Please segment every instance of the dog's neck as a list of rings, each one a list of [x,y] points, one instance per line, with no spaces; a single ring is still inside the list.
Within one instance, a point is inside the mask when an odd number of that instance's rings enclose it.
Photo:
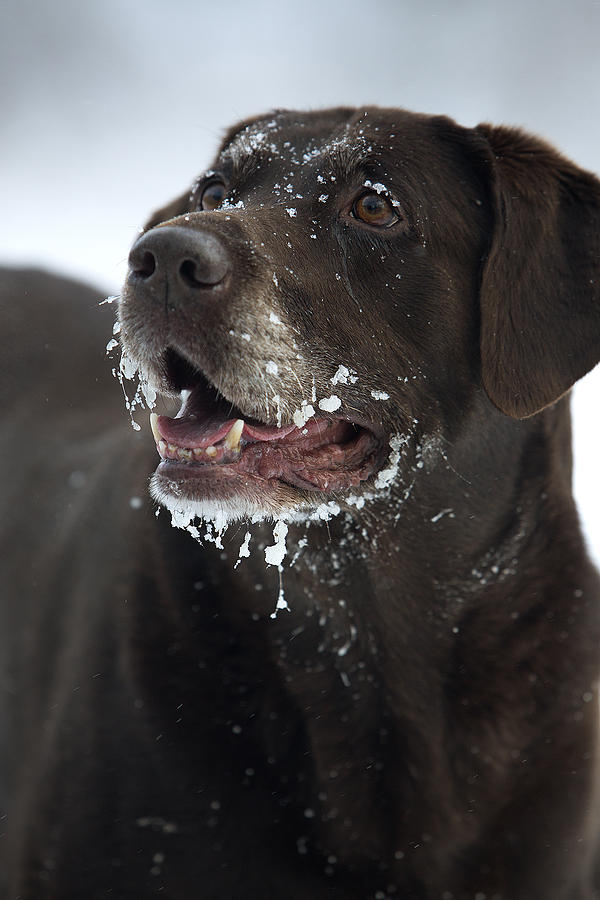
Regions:
[[[448,841],[469,842],[469,824],[463,824],[459,839],[445,812],[459,808],[476,829],[480,824],[467,808],[479,789],[503,801],[502,784],[515,746],[527,746],[527,722],[512,722],[509,694],[489,710],[479,705],[477,685],[483,680],[506,684],[506,672],[523,665],[524,646],[511,644],[514,622],[528,615],[532,600],[527,588],[527,570],[536,553],[536,523],[542,517],[570,515],[568,478],[558,483],[554,471],[523,472],[540,458],[555,459],[563,445],[536,454],[536,445],[547,441],[543,418],[520,426],[493,416],[477,449],[462,447],[460,435],[419,468],[408,495],[405,477],[395,492],[354,516],[341,515],[320,526],[289,525],[287,555],[280,570],[265,565],[264,547],[272,542],[272,524],[253,529],[249,555],[233,568],[246,529],[232,530],[222,551],[209,549],[199,553],[188,537],[168,528],[164,538],[177,544],[179,583],[200,587],[190,602],[212,625],[195,629],[196,653],[216,661],[233,640],[241,666],[235,675],[245,696],[254,692],[262,714],[253,720],[258,735],[286,719],[281,733],[298,733],[299,746],[288,748],[291,769],[304,771],[308,810],[318,818],[318,842],[339,858],[374,860],[408,853],[434,831],[437,851]],[[453,767],[476,769],[478,782],[461,798]],[[516,429],[521,440],[501,441],[503,428]],[[462,737],[448,756],[448,744],[459,729]],[[485,630],[480,630],[479,614],[485,606]],[[472,747],[480,748],[482,757],[473,762]],[[272,613],[283,596],[287,608]],[[493,734],[494,753],[484,760]],[[494,813],[494,801],[486,801],[487,815]],[[184,541],[191,542],[182,567]],[[551,614],[551,598],[543,598]],[[449,796],[438,795],[442,784]],[[393,833],[395,846],[385,843]]]

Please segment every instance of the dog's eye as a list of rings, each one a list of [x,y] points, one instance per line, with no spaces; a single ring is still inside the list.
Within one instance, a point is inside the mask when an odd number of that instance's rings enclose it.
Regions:
[[[221,181],[214,181],[206,186],[202,192],[200,199],[200,207],[202,211],[209,211],[217,209],[221,205],[225,198],[226,194],[226,187]]]
[[[352,210],[353,216],[367,224],[379,227],[390,227],[400,219],[391,202],[386,196],[373,192],[369,192],[360,196],[354,203]]]

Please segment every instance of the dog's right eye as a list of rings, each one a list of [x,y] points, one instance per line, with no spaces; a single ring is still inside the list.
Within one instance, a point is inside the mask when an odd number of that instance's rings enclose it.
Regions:
[[[215,181],[208,184],[203,190],[200,199],[200,209],[203,211],[211,211],[217,209],[222,203],[226,196],[226,187],[222,181]]]

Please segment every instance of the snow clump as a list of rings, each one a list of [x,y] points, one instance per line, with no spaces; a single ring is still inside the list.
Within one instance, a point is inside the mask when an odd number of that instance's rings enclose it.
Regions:
[[[318,405],[321,410],[329,412],[333,412],[337,410],[341,407],[341,401],[339,397],[335,395],[332,395],[328,398],[324,398],[319,401]]]

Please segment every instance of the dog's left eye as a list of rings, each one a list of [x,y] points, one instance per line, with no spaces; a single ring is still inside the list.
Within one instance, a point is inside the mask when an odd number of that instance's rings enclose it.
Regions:
[[[223,182],[215,181],[208,184],[203,190],[200,197],[200,209],[203,211],[209,211],[217,209],[221,205],[225,198],[226,194],[226,188]]]
[[[356,218],[367,224],[378,227],[389,227],[396,223],[400,218],[394,209],[390,200],[384,195],[374,192],[367,192],[355,200],[352,209],[352,215]]]

